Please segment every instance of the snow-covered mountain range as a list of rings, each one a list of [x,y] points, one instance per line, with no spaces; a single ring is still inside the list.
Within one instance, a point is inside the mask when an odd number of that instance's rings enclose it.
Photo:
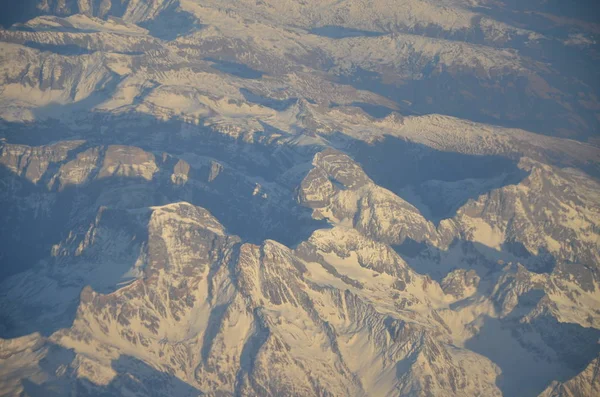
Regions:
[[[557,1],[425,0],[39,0],[1,3],[0,58],[0,395],[6,396],[596,396],[600,391],[600,90],[598,73],[600,26],[593,2],[578,0],[566,7]]]

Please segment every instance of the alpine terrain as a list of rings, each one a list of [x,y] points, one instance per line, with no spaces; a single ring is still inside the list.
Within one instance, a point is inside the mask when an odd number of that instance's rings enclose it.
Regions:
[[[5,0],[0,8],[0,396],[58,397],[65,396],[232,396],[600,397],[600,6],[590,0]]]

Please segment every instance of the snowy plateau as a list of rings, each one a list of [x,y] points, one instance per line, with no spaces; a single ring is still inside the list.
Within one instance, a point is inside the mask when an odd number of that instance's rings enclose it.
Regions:
[[[1,0],[0,11],[0,396],[22,397],[103,396],[142,397],[232,396],[600,397],[600,4],[587,0]]]

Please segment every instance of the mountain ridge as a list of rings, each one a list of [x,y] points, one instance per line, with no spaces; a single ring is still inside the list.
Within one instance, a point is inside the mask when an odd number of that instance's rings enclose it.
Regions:
[[[464,0],[243,1],[181,0],[38,0],[22,2],[17,10],[4,5],[0,35],[0,266],[0,395],[231,396],[593,396],[597,388],[600,329],[600,152],[598,141],[598,23],[574,7],[562,12],[555,2]]]

